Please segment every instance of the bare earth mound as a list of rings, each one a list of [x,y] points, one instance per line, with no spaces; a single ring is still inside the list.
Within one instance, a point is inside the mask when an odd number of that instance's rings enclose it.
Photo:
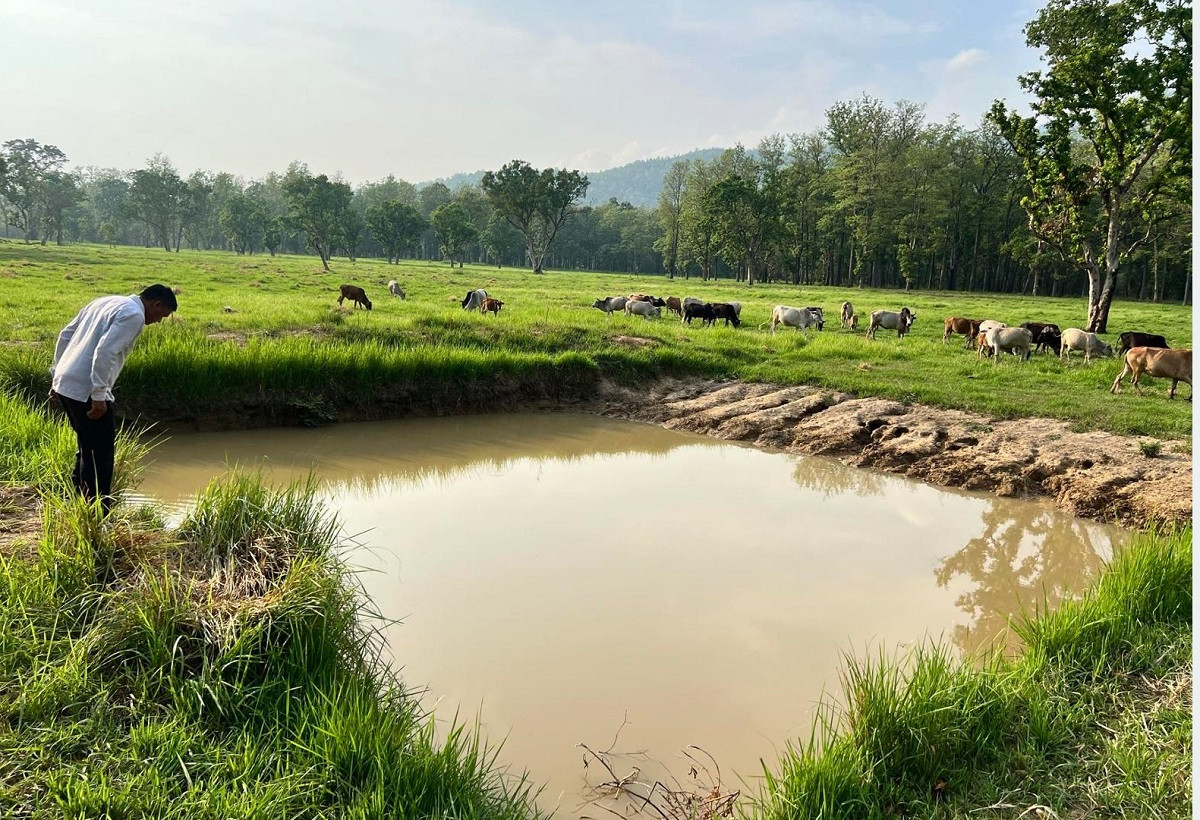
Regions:
[[[1192,514],[1192,458],[1184,442],[1163,442],[1157,457],[1145,456],[1139,439],[1101,432],[1075,433],[1062,421],[1047,419],[996,420],[966,412],[914,405],[878,398],[858,398],[826,389],[731,382],[688,383],[668,381],[638,392],[605,384],[599,398],[601,414],[659,423],[665,426],[792,452],[838,456],[848,464],[885,470],[936,484],[990,492],[1003,496],[1045,495],[1073,515],[1135,527],[1190,522]]]

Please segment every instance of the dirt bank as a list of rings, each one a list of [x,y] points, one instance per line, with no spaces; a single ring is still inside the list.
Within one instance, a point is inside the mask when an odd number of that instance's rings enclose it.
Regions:
[[[1189,441],[1160,441],[1158,454],[1151,458],[1143,450],[1151,441],[1101,432],[1076,433],[1060,420],[1042,419],[997,420],[966,412],[899,403],[888,399],[860,398],[824,389],[735,382],[690,383],[667,381],[648,389],[630,390],[604,384],[595,409],[605,415],[655,422],[665,426],[792,452],[836,456],[848,464],[886,470],[939,485],[986,491],[1003,496],[1045,495],[1073,515],[1135,527],[1190,522],[1192,514],[1192,461]]]

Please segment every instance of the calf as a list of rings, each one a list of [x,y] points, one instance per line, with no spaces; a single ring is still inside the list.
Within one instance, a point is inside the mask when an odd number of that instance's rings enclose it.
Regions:
[[[993,363],[998,362],[1000,351],[1010,352],[1026,361],[1030,358],[1033,335],[1030,330],[1023,328],[992,328],[986,332],[984,342],[980,344],[979,355],[983,356],[986,348],[993,357]]]
[[[477,310],[479,306],[488,295],[486,290],[480,289],[468,291],[461,303],[461,307],[465,310]]]
[[[372,304],[362,287],[346,284],[340,285],[340,294],[337,300],[340,307],[346,298],[355,303],[355,307],[365,307],[368,311],[372,309]]]
[[[690,326],[693,318],[701,318],[703,327],[713,324],[716,320],[716,316],[713,305],[708,303],[703,303],[698,301],[685,302],[683,309],[683,316],[681,323],[685,322]]]
[[[915,321],[917,315],[911,312],[907,307],[902,307],[899,312],[886,311],[882,310],[873,311],[870,315],[870,323],[866,334],[867,338],[874,339],[877,329],[881,327],[885,329],[896,329],[899,338],[903,338]]]
[[[739,327],[741,323],[737,311],[731,303],[713,303],[712,306],[715,319],[723,319],[727,328],[731,321],[735,328]]]
[[[809,327],[816,327],[818,323],[818,317],[807,308],[797,308],[784,305],[778,305],[773,308],[770,322],[771,326],[771,333],[774,334],[778,325],[790,326],[806,334]]]
[[[674,313],[682,318],[682,305],[681,300],[677,297],[667,297],[665,301],[665,305],[669,312],[673,312]]]
[[[479,311],[482,315],[490,310],[496,317],[504,304],[501,300],[490,297],[485,297],[480,304]]]
[[[1060,359],[1068,363],[1071,350],[1083,350],[1085,363],[1089,363],[1093,354],[1104,356],[1112,356],[1112,347],[1104,342],[1094,333],[1087,332],[1076,328],[1068,328],[1062,332]]]
[[[593,303],[593,307],[603,311],[611,318],[613,312],[624,310],[627,300],[625,296],[617,296],[598,299]]]
[[[1164,336],[1160,335],[1137,332],[1124,332],[1118,335],[1118,344],[1117,355],[1122,355],[1132,347],[1169,348]]]
[[[389,293],[394,297],[397,297],[406,300],[406,294],[403,288],[398,283],[396,280],[390,280],[387,285]]]
[[[841,305],[841,326],[843,329],[850,327],[854,313],[852,303],[848,301],[844,301]]]
[[[1120,392],[1120,385],[1126,375],[1132,374],[1131,382],[1137,394],[1142,395],[1138,380],[1142,374],[1171,379],[1172,383],[1167,398],[1174,399],[1178,382],[1184,381],[1193,389],[1192,376],[1192,351],[1188,349],[1172,349],[1142,346],[1131,347],[1125,354],[1123,369],[1112,385],[1111,392],[1115,394]],[[1193,400],[1191,393],[1187,401]]]
[[[965,338],[965,346],[969,347],[978,334],[980,324],[983,320],[960,317],[946,317],[944,324],[943,344],[947,344],[953,334],[962,334]]]
[[[660,318],[661,314],[661,308],[648,301],[634,300],[628,300],[625,305],[625,311],[627,316],[639,315],[648,320],[650,317]]]

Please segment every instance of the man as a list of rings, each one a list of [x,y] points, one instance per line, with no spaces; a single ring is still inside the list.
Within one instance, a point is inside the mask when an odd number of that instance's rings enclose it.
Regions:
[[[51,369],[52,382],[50,397],[60,402],[77,437],[78,445],[71,483],[88,500],[100,499],[105,514],[111,509],[116,433],[113,408],[113,388],[131,348],[145,326],[159,322],[177,309],[175,293],[163,285],[155,283],[137,295],[100,297],[87,304],[59,334]]]

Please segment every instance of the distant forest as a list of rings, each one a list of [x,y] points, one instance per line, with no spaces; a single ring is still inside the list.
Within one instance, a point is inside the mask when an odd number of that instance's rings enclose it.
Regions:
[[[643,161],[594,175],[608,190],[625,192],[596,205],[579,196],[545,254],[546,268],[793,283],[1070,295],[1087,293],[1087,272],[1050,249],[1031,232],[1023,202],[1031,188],[1017,155],[992,123],[966,128],[957,122],[927,123],[922,106],[864,98],[831,106],[824,127],[809,134],[771,135],[752,149],[709,150],[680,158]],[[476,175],[418,186],[391,176],[354,187],[293,162],[286,170],[249,181],[232,173],[197,171],[185,177],[161,154],[135,170],[90,167],[68,171],[65,152],[32,139],[11,139],[0,154],[0,221],[9,240],[47,243],[84,242],[267,254],[319,254],[323,260],[366,257],[525,266],[529,259],[523,236],[494,208]],[[1191,300],[1191,180],[1189,174],[1174,181],[1156,210],[1128,214],[1126,230],[1138,240],[1121,265],[1115,293],[1131,299]],[[633,204],[645,201],[650,190],[656,205]]]

